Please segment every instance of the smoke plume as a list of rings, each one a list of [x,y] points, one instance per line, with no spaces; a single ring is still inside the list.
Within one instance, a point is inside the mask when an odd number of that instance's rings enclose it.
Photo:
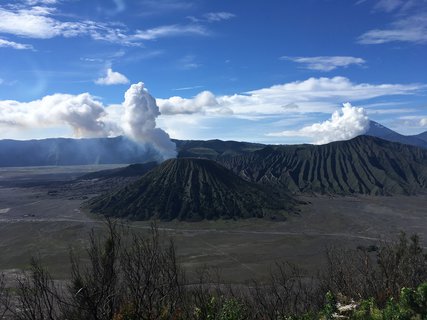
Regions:
[[[131,85],[125,94],[125,101],[120,105],[106,107],[94,97],[87,93],[77,95],[57,94],[46,96],[41,99],[29,102],[21,102],[10,100],[0,101],[0,129],[17,128],[26,128],[31,129],[57,127],[68,127],[72,129],[74,136],[79,138],[110,137],[124,135],[139,144],[141,148],[147,150],[147,156],[152,160],[162,161],[176,156],[176,146],[170,139],[167,133],[161,129],[156,127],[156,118],[161,114],[155,100],[144,87],[143,83]]]
[[[125,92],[125,100],[123,104],[124,110],[124,114],[122,122],[125,134],[135,140],[142,143],[150,143],[162,154],[164,159],[176,157],[176,147],[166,132],[159,128],[156,128],[156,118],[161,114],[155,100],[144,87],[144,83],[140,82],[138,84],[134,84]]]

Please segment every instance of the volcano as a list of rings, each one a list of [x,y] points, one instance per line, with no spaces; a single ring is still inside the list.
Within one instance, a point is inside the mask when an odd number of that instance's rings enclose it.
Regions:
[[[261,218],[284,219],[288,213],[293,211],[295,201],[286,194],[268,187],[247,182],[216,162],[206,159],[183,158],[167,160],[149,172],[136,182],[117,191],[101,195],[91,200],[86,206],[93,212],[110,216],[140,220],[156,219],[167,220],[176,219],[180,220],[195,221],[206,219],[224,219],[249,218],[254,217]]]

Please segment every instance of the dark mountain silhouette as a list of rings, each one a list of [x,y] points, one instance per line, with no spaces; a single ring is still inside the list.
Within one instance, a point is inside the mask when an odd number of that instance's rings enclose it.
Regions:
[[[422,133],[419,135],[406,136],[398,133],[374,121],[370,121],[370,126],[369,130],[364,134],[366,135],[376,137],[385,140],[393,142],[397,142],[401,143],[415,146],[420,147],[427,148],[427,132]]]
[[[427,145],[427,131],[424,132],[417,135],[413,135],[409,137],[411,137],[425,141]]]
[[[89,180],[96,179],[100,180],[116,178],[122,178],[138,176],[142,176],[149,171],[159,165],[157,162],[147,162],[149,163],[136,164],[132,164],[128,166],[122,168],[118,168],[98,171],[90,173],[84,175],[79,177],[78,180]]]
[[[14,140],[0,140],[0,167],[23,166],[75,165],[100,164],[119,164],[142,163],[159,160],[157,152],[148,146],[138,144],[124,137],[116,137],[114,138],[74,139],[58,138],[22,141]],[[204,141],[196,140],[173,140],[176,144],[179,158],[185,157],[204,158],[215,160],[221,157],[244,155],[264,148],[268,145],[244,142],[213,140]],[[370,128],[366,135],[377,137],[385,140],[427,148],[427,132],[411,136],[404,136],[371,120]]]
[[[195,221],[194,220],[226,218],[270,217],[280,219],[293,209],[294,200],[287,195],[262,186],[247,182],[214,161],[205,159],[184,158],[168,160],[149,172],[136,182],[117,191],[99,196],[88,202],[87,206],[92,212],[101,213],[106,215],[139,220],[155,219],[170,220],[174,219]]]
[[[158,160],[158,154],[148,146],[139,144],[124,137],[117,137],[113,138],[72,139],[64,138],[57,138],[21,141],[17,140],[0,140],[0,167],[40,166],[67,165],[108,164],[121,164],[142,163]],[[235,155],[260,149],[264,147],[264,145],[243,142],[212,140],[206,141],[186,141],[174,140],[177,144],[177,150],[179,153],[178,157],[200,157],[214,159],[222,155]]]
[[[203,158],[210,159],[214,160],[221,156],[230,155],[237,155],[252,152],[264,148],[266,145],[254,143],[233,141],[211,140],[204,141],[198,140],[172,140],[177,144],[178,157],[186,157]]]
[[[396,193],[403,194],[412,194],[418,192],[427,187],[427,150],[403,144],[386,141],[378,138],[367,136],[360,136],[348,141],[335,142],[325,145],[310,145],[270,146],[250,154],[231,157],[222,157],[219,161],[225,166],[248,181],[271,185],[281,186],[292,192],[309,192],[339,194],[359,193],[364,194],[383,195]]]
[[[113,138],[73,139],[58,138],[20,141],[16,140],[0,140],[0,166],[4,167],[21,166],[73,165],[100,164],[125,164],[152,161],[157,160],[158,154],[148,146],[138,144],[130,140],[123,137],[116,137]]]

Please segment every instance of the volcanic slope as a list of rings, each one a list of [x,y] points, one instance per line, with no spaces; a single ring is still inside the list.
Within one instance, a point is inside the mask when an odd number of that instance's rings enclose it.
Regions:
[[[93,172],[84,175],[77,178],[80,180],[86,180],[97,179],[101,180],[117,178],[125,178],[129,177],[142,176],[149,171],[159,165],[155,162],[148,162],[146,163],[136,164],[132,164],[128,166],[121,168],[110,169]]]
[[[217,140],[209,140],[205,141],[201,140],[173,140],[177,147],[178,155],[179,158],[204,158],[214,160],[221,156],[232,156],[244,154],[252,152],[258,150],[263,149],[266,145],[255,143],[231,141],[224,141],[216,139]]]
[[[349,194],[356,193],[378,195],[401,194],[412,194],[422,191],[427,187],[427,150],[407,145],[391,142],[368,136],[360,136],[351,140],[336,142],[325,145],[270,146],[250,154],[232,157],[223,157],[219,161],[225,166],[248,181],[273,185],[279,185],[292,192],[300,193],[301,192],[335,194]]]
[[[213,161],[205,159],[182,158],[168,160],[146,174],[138,181],[115,192],[98,196],[87,203],[87,207],[93,212],[113,216],[138,220],[158,219],[165,220],[174,220],[172,219],[195,221],[204,219],[266,217],[283,220],[288,212],[296,212],[293,208],[295,201],[286,194],[277,192],[267,187],[247,182],[219,164]]]

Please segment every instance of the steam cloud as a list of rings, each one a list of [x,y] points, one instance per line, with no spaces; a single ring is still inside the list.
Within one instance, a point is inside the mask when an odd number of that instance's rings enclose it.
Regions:
[[[325,144],[330,142],[351,139],[366,132],[369,128],[369,119],[364,108],[353,107],[350,103],[344,103],[341,111],[335,111],[330,119],[321,123],[316,123],[296,131],[285,131],[269,134],[272,136],[295,136],[310,137],[314,139],[314,143],[319,144]]]
[[[162,154],[165,159],[169,158],[176,157],[176,146],[170,139],[167,133],[161,129],[156,127],[156,118],[161,114],[155,100],[144,87],[144,83],[140,82],[138,84],[134,84],[125,92],[125,100],[123,104],[125,111],[123,118],[123,127],[125,134],[139,142],[150,143]]]
[[[61,126],[65,125],[71,128],[75,137],[83,138],[98,137],[110,137],[124,135],[146,147],[147,153],[154,154],[156,160],[161,161],[176,156],[176,146],[170,139],[167,133],[161,129],[156,127],[156,118],[161,114],[155,100],[144,87],[142,82],[130,86],[125,95],[125,101],[120,105],[113,107],[106,107],[87,92],[79,95],[57,94],[47,96],[41,99],[26,103],[10,100],[0,101],[0,127],[15,128],[13,127],[43,128]]]

